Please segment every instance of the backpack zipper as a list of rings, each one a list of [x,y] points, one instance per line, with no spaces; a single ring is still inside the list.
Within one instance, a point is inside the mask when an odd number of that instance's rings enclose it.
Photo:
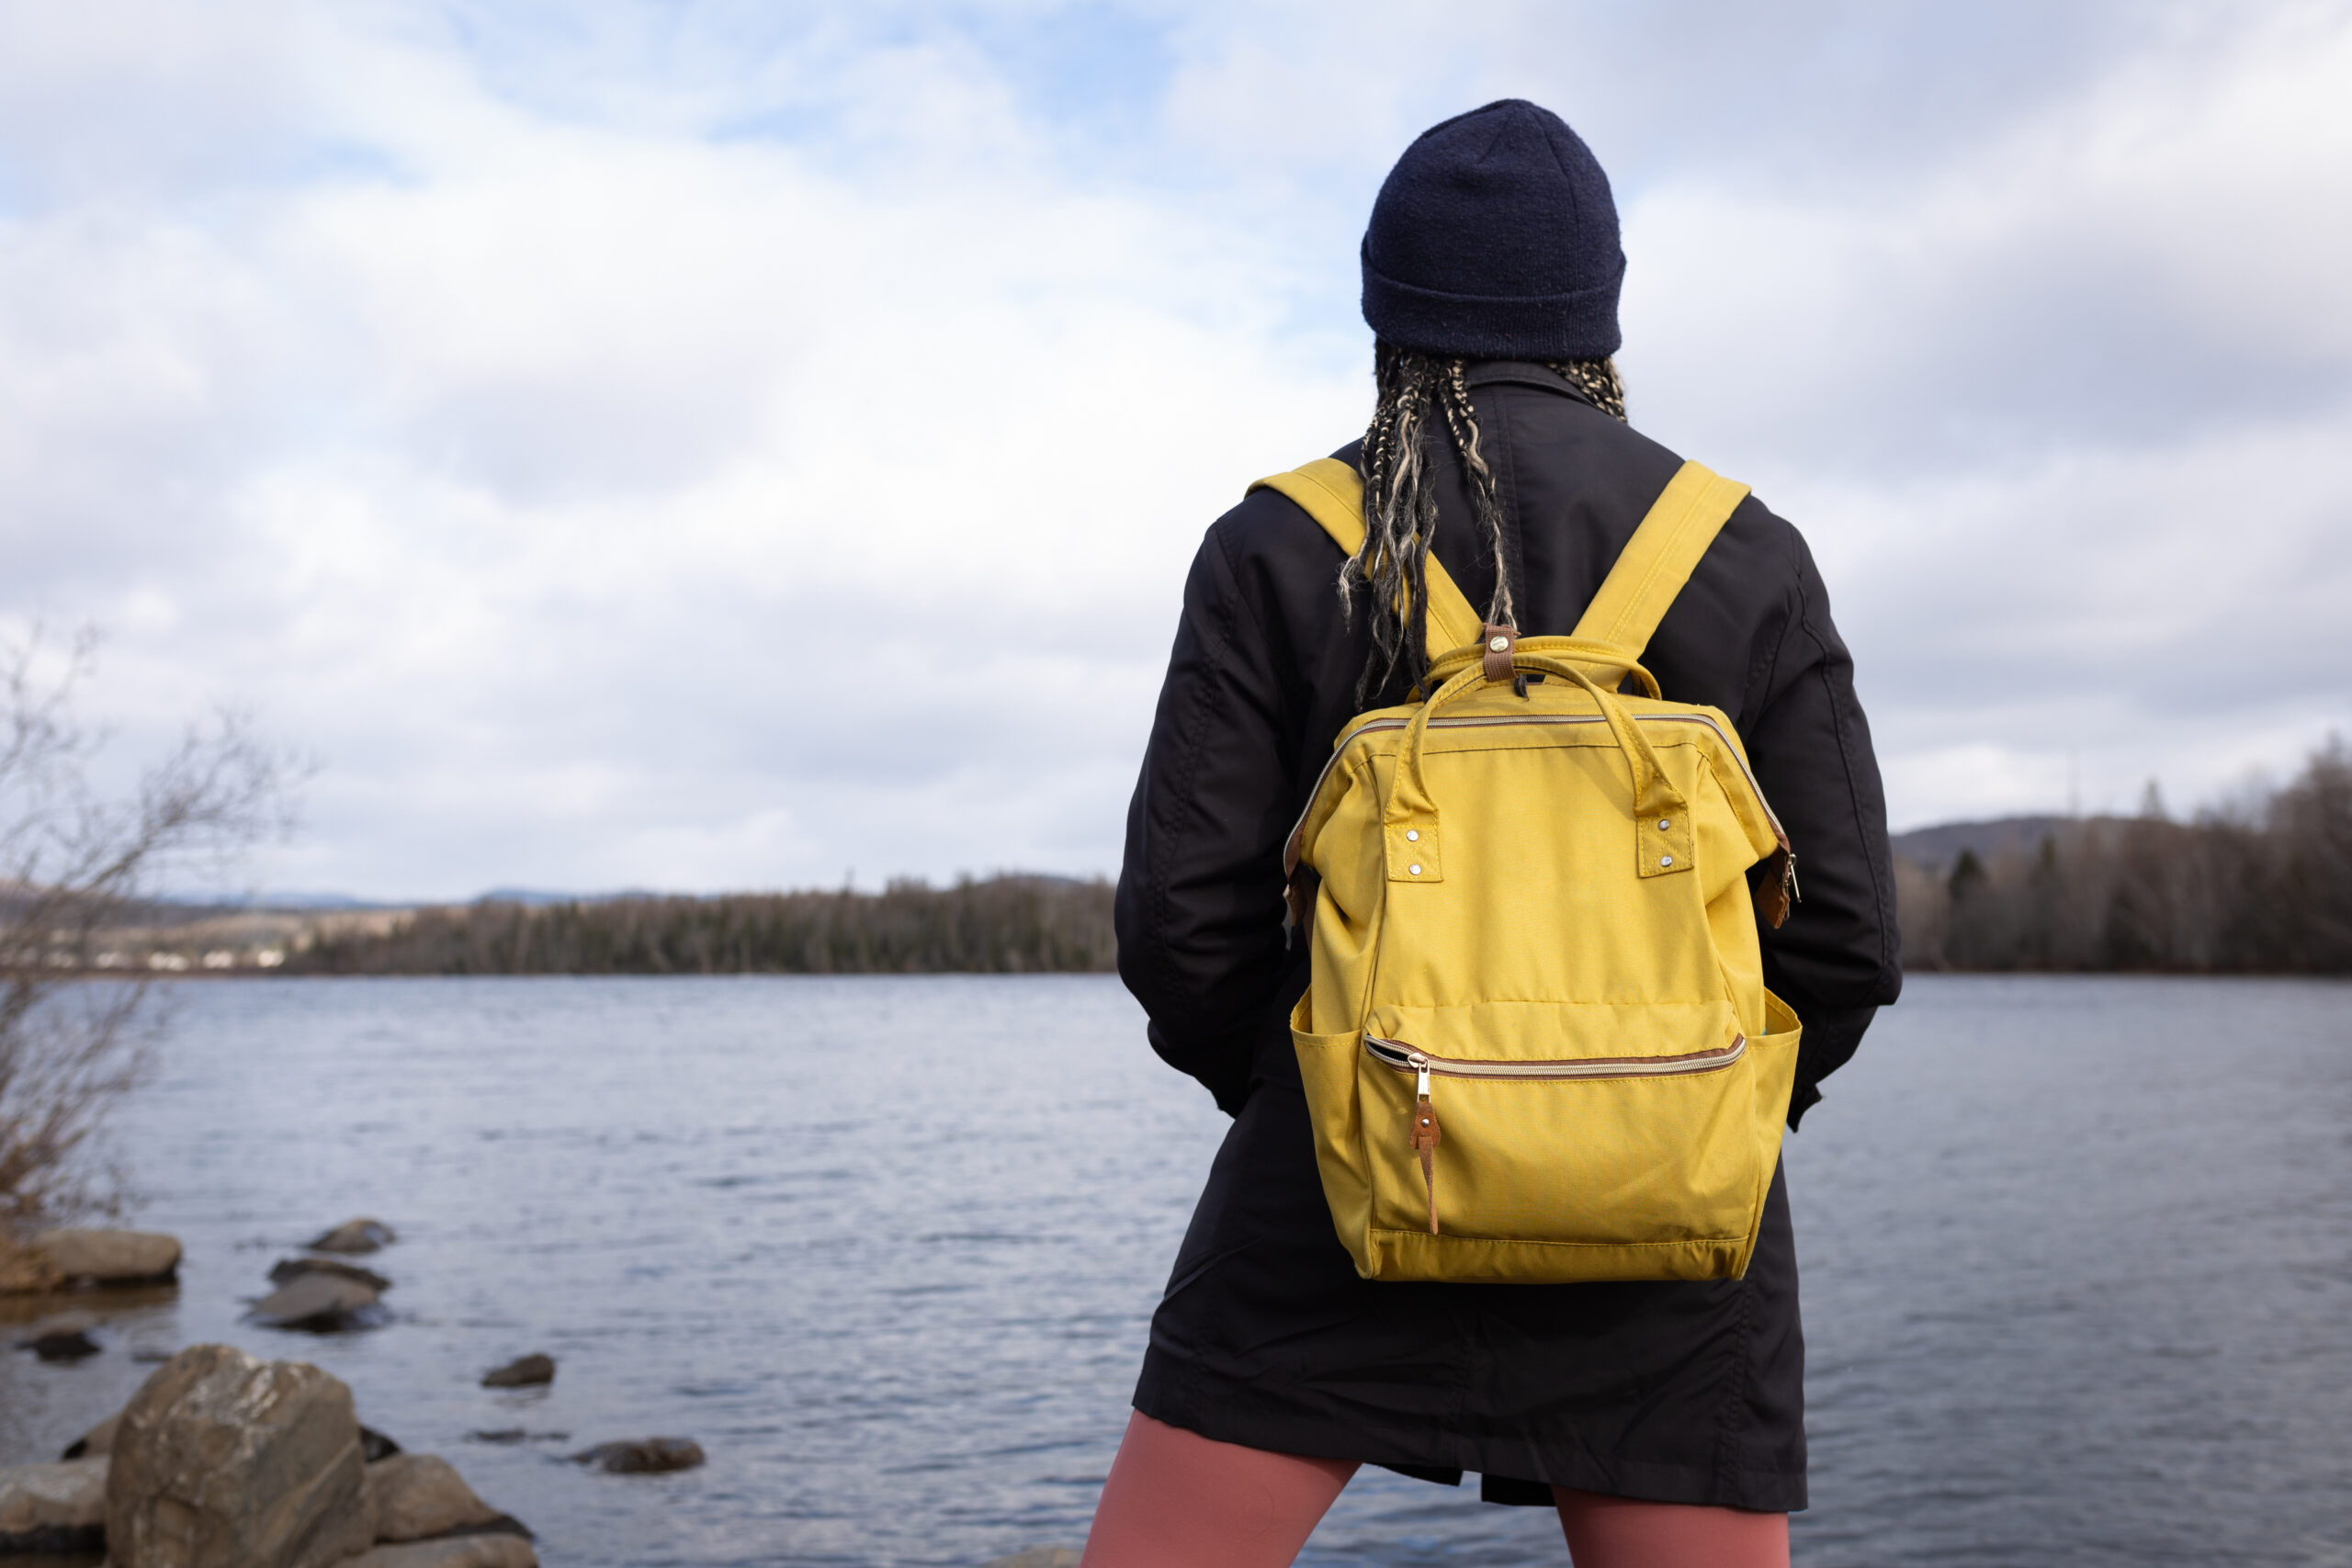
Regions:
[[[1441,1235],[1436,1197],[1434,1155],[1442,1136],[1431,1099],[1432,1076],[1532,1080],[1610,1079],[1680,1076],[1728,1067],[1744,1055],[1747,1043],[1744,1033],[1724,1047],[1668,1057],[1504,1062],[1438,1057],[1398,1042],[1367,1034],[1363,1040],[1366,1052],[1387,1067],[1416,1075],[1416,1096],[1408,1133],[1408,1150],[1417,1156],[1424,1177],[1429,1235]]]
[[[1747,1043],[1744,1033],[1725,1046],[1676,1056],[1518,1061],[1487,1061],[1435,1056],[1400,1042],[1365,1035],[1365,1052],[1395,1070],[1416,1072],[1419,1094],[1426,1099],[1430,1076],[1533,1080],[1600,1079],[1680,1076],[1728,1066],[1744,1055]]]
[[[1739,748],[1715,720],[1700,714],[1632,714],[1636,723],[1697,723],[1714,732],[1739,770],[1787,856],[1782,877],[1783,890],[1796,897],[1795,857],[1785,830]],[[1286,841],[1295,852],[1326,780],[1353,740],[1365,734],[1408,728],[1409,718],[1385,718],[1368,721],[1345,733],[1335,744],[1331,755],[1319,772]],[[1456,728],[1538,725],[1577,725],[1607,723],[1600,715],[1520,715],[1479,716],[1433,717],[1428,722],[1430,728]]]

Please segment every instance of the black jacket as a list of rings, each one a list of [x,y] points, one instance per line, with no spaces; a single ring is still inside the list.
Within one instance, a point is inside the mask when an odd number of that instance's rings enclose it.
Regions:
[[[1284,1015],[1306,982],[1306,942],[1285,935],[1281,847],[1353,702],[1369,634],[1341,617],[1339,549],[1310,518],[1279,493],[1258,491],[1213,525],[1198,555],[1132,812],[1116,913],[1122,976],[1148,1012],[1152,1045],[1235,1111],[1156,1314],[1134,1402],[1148,1416],[1227,1442],[1376,1463],[1449,1483],[1476,1470],[1489,1500],[1548,1505],[1555,1485],[1672,1502],[1778,1511],[1804,1506],[1804,1351],[1789,1199],[1776,1172],[1747,1275],[1737,1280],[1527,1285],[1376,1282],[1356,1277],[1325,1207]],[[1734,514],[1663,621],[1644,659],[1670,699],[1714,705],[1732,718],[1798,854],[1803,899],[1781,930],[1763,932],[1767,979],[1804,1021],[1792,1122],[1899,986],[1893,888],[1878,777],[1847,657],[1812,559],[1797,532],[1750,498]],[[1567,633],[1680,459],[1585,403],[1544,367],[1497,362],[1473,373],[1473,398],[1507,516],[1523,632]],[[1475,605],[1493,585],[1458,473],[1442,467],[1435,551]]]
[[[1370,638],[1362,615],[1342,617],[1338,546],[1289,499],[1261,490],[1212,525],[1191,570],[1173,651],[1131,810],[1116,907],[1120,974],[1148,1012],[1153,1049],[1203,1083],[1230,1113],[1265,1076],[1296,1082],[1284,1018],[1305,982],[1306,943],[1290,942],[1283,921],[1282,845],[1354,703]],[[1731,717],[1796,852],[1802,899],[1781,929],[1762,931],[1767,981],[1804,1023],[1790,1123],[1819,1099],[1819,1081],[1850,1057],[1877,1007],[1896,999],[1900,946],[1882,788],[1847,649],[1832,623],[1826,592],[1801,535],[1751,495],[1724,526],[1650,642],[1643,659],[1670,700],[1713,705]],[[1522,633],[1567,634],[1681,458],[1590,406],[1544,367],[1494,361],[1470,376],[1485,455],[1498,478]],[[1495,578],[1458,468],[1440,444],[1435,552],[1474,605],[1485,605]]]

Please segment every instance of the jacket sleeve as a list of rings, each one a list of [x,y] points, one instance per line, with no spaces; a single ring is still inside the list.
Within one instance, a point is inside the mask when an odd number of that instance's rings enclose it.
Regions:
[[[1792,600],[1767,674],[1764,700],[1744,738],[1761,784],[1795,849],[1800,898],[1781,929],[1762,931],[1766,982],[1794,1009],[1804,1025],[1789,1117],[1792,1128],[1820,1097],[1819,1082],[1851,1057],[1878,1007],[1894,1002],[1901,987],[1900,943],[1883,789],[1867,722],[1854,690],[1852,660],[1831,619],[1826,591],[1803,538],[1792,527]]]
[[[1222,524],[1210,531],[1190,571],[1172,653],[1130,810],[1114,911],[1120,974],[1149,1018],[1149,1042],[1162,1059],[1200,1080],[1227,1111],[1237,1113],[1249,1090],[1257,1039],[1282,980],[1286,949],[1281,856],[1294,742],[1285,738],[1283,695],[1267,636],[1232,554],[1232,531]]]

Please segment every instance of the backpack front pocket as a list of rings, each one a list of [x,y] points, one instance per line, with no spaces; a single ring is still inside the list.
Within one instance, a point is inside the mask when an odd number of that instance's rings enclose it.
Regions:
[[[1372,1179],[1372,1228],[1484,1240],[1602,1247],[1740,1240],[1750,1232],[1758,1181],[1748,1042],[1725,1010],[1709,1043],[1679,1050],[1526,1056],[1438,1051],[1394,1035],[1364,1035],[1358,1068],[1363,1158]]]

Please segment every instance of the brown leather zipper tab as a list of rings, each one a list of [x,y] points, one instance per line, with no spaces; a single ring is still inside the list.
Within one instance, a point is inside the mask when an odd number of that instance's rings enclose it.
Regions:
[[[1758,908],[1769,927],[1778,930],[1789,916],[1795,888],[1793,854],[1784,837],[1767,861],[1758,888]]]
[[[1430,1068],[1425,1057],[1413,1063],[1418,1075],[1417,1100],[1413,1111],[1408,1147],[1418,1154],[1423,1175],[1427,1195],[1429,1232],[1433,1235],[1441,1234],[1434,1188],[1434,1157],[1442,1134],[1430,1097]]]

